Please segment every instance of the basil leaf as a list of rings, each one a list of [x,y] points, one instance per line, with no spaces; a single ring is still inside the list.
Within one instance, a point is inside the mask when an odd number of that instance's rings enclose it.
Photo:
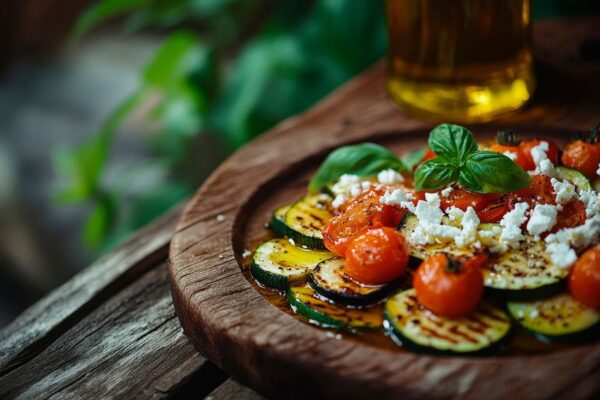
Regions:
[[[429,147],[439,156],[443,156],[455,160],[462,160],[471,154],[478,150],[478,146],[471,132],[467,129],[461,126],[452,124],[440,124],[430,132],[428,143]]]
[[[445,186],[456,181],[459,176],[459,170],[456,164],[449,159],[441,156],[438,156],[420,165],[415,172],[415,190],[434,190]]]
[[[506,156],[502,154],[490,151],[477,151],[469,156],[465,161],[464,166],[461,170],[459,181],[466,189],[476,192],[483,193],[505,193],[514,191],[525,187],[529,185],[531,181],[529,174]]]
[[[402,160],[407,169],[410,171],[422,160],[425,154],[426,149],[422,148],[413,151],[408,154],[402,158]]]
[[[384,147],[371,143],[361,143],[363,144],[345,146],[341,147],[330,153],[311,180],[308,187],[309,191],[313,193],[321,191],[328,184],[336,181],[344,174],[349,174],[361,176],[374,176],[379,172],[386,169],[392,169],[401,172],[406,172],[407,170],[403,163],[392,153]]]

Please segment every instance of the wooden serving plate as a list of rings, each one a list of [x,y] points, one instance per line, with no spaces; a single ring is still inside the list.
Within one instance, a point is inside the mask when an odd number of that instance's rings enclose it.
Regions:
[[[430,128],[404,131],[389,129],[374,130],[360,127],[344,135],[296,130],[283,134],[271,133],[258,139],[234,155],[217,170],[195,195],[184,212],[172,241],[170,253],[170,274],[173,296],[178,316],[187,335],[200,352],[231,375],[268,396],[279,398],[431,398],[504,398],[510,396],[537,398],[587,396],[600,390],[600,343],[575,346],[542,354],[510,355],[484,358],[438,357],[393,351],[351,340],[338,340],[326,331],[302,322],[275,306],[262,295],[242,268],[244,249],[253,249],[254,244],[268,234],[264,226],[275,207],[296,199],[304,193],[308,179],[328,153],[335,147],[352,142],[371,141],[384,145],[399,154],[424,145]],[[517,128],[516,132],[549,137],[564,143],[566,130],[546,128]],[[489,138],[497,131],[496,127],[482,125],[471,127],[478,140]]]

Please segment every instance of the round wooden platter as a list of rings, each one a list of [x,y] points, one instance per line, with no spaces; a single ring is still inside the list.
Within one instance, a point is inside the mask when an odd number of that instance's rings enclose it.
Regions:
[[[351,340],[338,340],[326,331],[302,322],[273,305],[260,293],[242,270],[243,253],[267,234],[264,225],[276,207],[297,199],[305,192],[308,179],[330,150],[344,144],[365,141],[377,142],[400,155],[425,144],[429,128],[400,132],[391,129],[374,132],[366,129],[354,129],[352,134],[327,137],[314,132],[292,131],[285,135],[269,134],[256,140],[231,157],[212,175],[191,200],[182,216],[171,244],[170,255],[170,274],[173,297],[178,316],[187,335],[201,353],[237,379],[270,397],[283,398],[466,398],[547,398],[587,396],[600,390],[600,343],[581,345],[543,354],[487,357],[439,357],[392,351]],[[518,128],[514,131],[553,138],[563,143],[566,131],[547,128]],[[488,138],[496,132],[496,127],[480,125],[471,127],[478,140]]]

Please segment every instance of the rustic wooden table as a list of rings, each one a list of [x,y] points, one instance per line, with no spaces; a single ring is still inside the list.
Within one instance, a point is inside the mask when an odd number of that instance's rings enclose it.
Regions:
[[[158,221],[142,230],[113,253],[102,258],[31,307],[0,333],[0,398],[72,398],[105,397],[180,398],[195,397],[259,399],[260,395],[236,382],[199,354],[185,337],[173,308],[167,277],[168,244],[182,208],[178,206]],[[593,127],[600,119],[600,18],[556,20],[536,24],[535,31],[540,88],[532,106],[498,122],[566,127],[574,130]],[[313,129],[322,126],[332,134],[343,135],[344,128],[351,124],[358,126],[365,124],[383,108],[387,112],[394,106],[384,93],[385,66],[380,63],[335,92],[318,105],[303,115],[285,121],[267,134],[278,135],[293,129]],[[402,116],[399,130],[422,126],[423,122]],[[600,371],[593,371],[587,378],[597,380]],[[556,397],[568,397],[570,392],[561,392]]]

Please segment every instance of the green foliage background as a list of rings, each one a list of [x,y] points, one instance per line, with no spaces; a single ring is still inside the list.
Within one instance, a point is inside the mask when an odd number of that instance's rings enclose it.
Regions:
[[[216,153],[227,154],[283,119],[304,110],[345,81],[375,62],[385,54],[387,43],[383,1],[355,0],[101,0],[88,9],[80,18],[74,30],[74,37],[80,38],[97,26],[110,20],[118,20],[127,32],[150,30],[165,35],[162,44],[141,73],[140,88],[117,107],[101,129],[75,148],[55,152],[55,167],[65,184],[56,195],[62,204],[89,204],[90,212],[82,231],[83,242],[95,253],[108,250],[129,234],[161,214],[196,188],[202,175],[195,168],[198,146],[214,146]],[[153,134],[147,136],[145,145],[155,161],[150,165],[143,164],[133,169],[116,184],[106,179],[115,137],[122,123],[149,103],[152,109],[144,114]],[[560,14],[575,14],[599,8],[592,0],[573,1],[557,0],[533,1],[535,17],[548,17]],[[128,186],[143,177],[144,169],[155,168],[162,172],[162,181],[150,189],[124,195]]]

